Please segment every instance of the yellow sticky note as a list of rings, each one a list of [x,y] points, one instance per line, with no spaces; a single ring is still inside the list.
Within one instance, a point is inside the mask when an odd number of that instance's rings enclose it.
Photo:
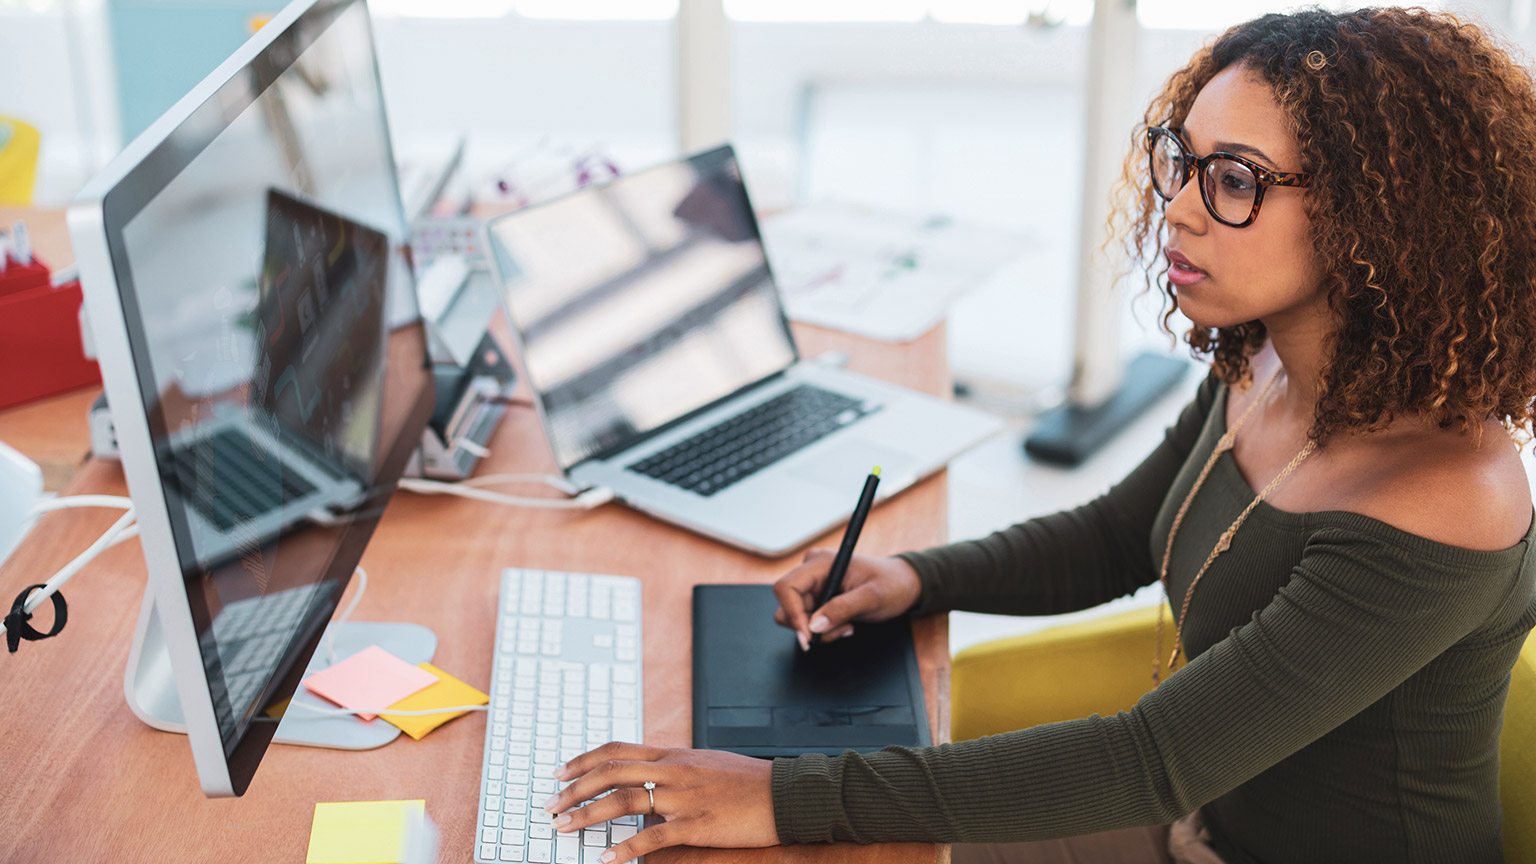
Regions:
[[[425,803],[423,799],[409,800],[326,803],[316,804],[306,864],[396,864],[407,859],[406,835],[409,827],[425,818]]]
[[[423,711],[444,707],[487,704],[489,700],[488,695],[442,671],[428,663],[422,663],[418,667],[437,677],[438,682],[388,706],[399,711]],[[381,714],[382,718],[401,729],[417,741],[444,723],[467,712],[459,711],[425,715],[403,715]]]

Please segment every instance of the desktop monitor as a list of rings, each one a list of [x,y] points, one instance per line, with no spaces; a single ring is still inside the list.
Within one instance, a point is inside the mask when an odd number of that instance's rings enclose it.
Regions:
[[[364,0],[301,0],[290,5],[130,145],[81,192],[68,213],[90,321],[148,569],[148,584],[129,668],[129,704],[155,726],[153,700],[168,700],[187,732],[201,786],[207,795],[242,795],[277,729],[267,711],[292,696],[393,489],[419,442],[434,402],[426,332],[419,315],[368,10]]]

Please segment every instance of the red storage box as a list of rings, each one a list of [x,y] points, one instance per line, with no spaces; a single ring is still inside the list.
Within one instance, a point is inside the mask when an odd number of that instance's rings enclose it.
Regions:
[[[51,287],[49,269],[35,257],[30,263],[24,265],[12,259],[0,274],[0,409],[91,384],[100,384],[98,363],[84,356],[79,319],[82,295],[78,279],[58,287]]]

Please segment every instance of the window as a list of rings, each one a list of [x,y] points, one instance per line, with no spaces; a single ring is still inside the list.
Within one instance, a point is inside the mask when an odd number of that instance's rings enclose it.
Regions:
[[[497,18],[512,14],[535,19],[592,20],[669,20],[677,14],[679,0],[370,0],[370,6],[377,15],[402,17],[477,18]]]
[[[1095,0],[723,0],[726,16],[739,21],[786,22],[914,22],[928,20],[944,23],[962,23],[1016,26],[1032,21],[1054,24],[1085,25],[1091,21]],[[1277,3],[1273,0],[1140,0],[1137,5],[1138,18],[1143,27],[1159,29],[1219,30],[1272,11],[1283,11],[1317,4],[1304,0]],[[1321,5],[1335,9],[1355,8],[1358,0],[1321,0]],[[1429,8],[1444,8],[1447,0],[1427,0],[1421,4]]]

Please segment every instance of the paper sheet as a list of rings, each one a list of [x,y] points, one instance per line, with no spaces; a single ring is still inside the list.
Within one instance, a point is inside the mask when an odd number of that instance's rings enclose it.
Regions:
[[[821,203],[780,213],[764,220],[761,227],[770,262],[790,319],[897,343],[914,340],[942,321],[955,299],[1036,245],[1026,236],[986,226],[960,222],[941,216],[911,216],[834,203]]]

